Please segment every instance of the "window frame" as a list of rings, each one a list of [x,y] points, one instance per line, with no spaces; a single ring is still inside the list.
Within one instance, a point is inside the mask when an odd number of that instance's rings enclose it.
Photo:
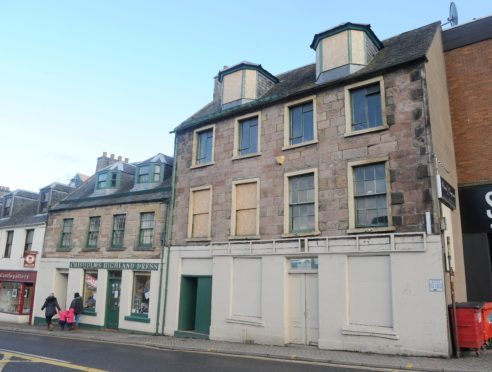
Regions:
[[[95,315],[98,313],[96,311],[97,307],[97,296],[99,280],[99,275],[98,270],[84,270],[83,275],[83,288],[82,292],[83,312],[84,314]],[[95,301],[94,308],[89,308],[85,306],[86,304],[86,292],[87,288],[86,275],[90,274],[95,275],[97,283],[97,285],[95,291],[91,291],[96,293],[96,297]]]
[[[192,159],[191,168],[197,168],[212,165],[214,164],[215,136],[215,124],[211,124],[213,125],[209,125],[195,129],[193,132],[193,140]],[[199,137],[200,133],[204,132],[212,130],[212,139],[211,160],[204,163],[197,163],[197,158],[196,160],[198,149],[199,142]]]
[[[52,190],[50,189],[45,189],[40,191],[40,195],[38,213],[46,213],[48,212],[48,208],[51,197]]]
[[[119,187],[120,181],[120,171],[106,171],[98,173],[97,173],[95,185],[95,190],[116,189]],[[105,175],[106,177],[104,186],[100,186],[100,182],[99,177]],[[113,187],[111,184],[113,180],[113,176],[115,176],[115,184]]]
[[[386,98],[384,80],[383,76],[379,76],[374,78],[355,83],[344,87],[345,111],[345,132],[344,136],[347,137],[362,134],[380,131],[388,129],[389,127],[387,123],[386,112]],[[381,109],[382,125],[377,127],[358,130],[353,130],[352,125],[352,108],[351,91],[371,85],[379,82],[380,87]]]
[[[203,186],[190,188],[189,197],[189,208],[188,217],[187,240],[190,241],[211,241],[211,232],[212,228],[211,224],[212,218],[212,204],[213,196],[212,194],[213,190],[211,185],[207,185]],[[193,218],[194,196],[194,192],[203,190],[210,190],[208,215],[208,235],[205,237],[193,237]]]
[[[260,237],[259,225],[260,213],[260,178],[254,178],[250,179],[237,180],[232,182],[231,211],[231,226],[230,235],[229,239],[259,239]],[[255,235],[236,235],[236,215],[237,211],[236,204],[236,189],[238,185],[248,184],[251,183],[256,183],[256,222]]]
[[[301,170],[284,173],[284,234],[282,234],[282,237],[289,237],[320,235],[319,226],[319,199],[318,195],[319,191],[318,174],[318,168],[310,168]],[[297,176],[307,175],[305,174],[313,174],[314,180],[314,203],[315,217],[314,228],[312,231],[292,232],[290,230],[290,191],[289,178]]]
[[[26,229],[25,232],[25,237],[24,252],[31,251],[34,238],[34,235],[35,229]],[[30,243],[28,240],[29,236],[30,238]],[[29,249],[26,248],[29,246]]]
[[[120,249],[124,247],[124,243],[126,224],[126,214],[115,214],[113,216],[112,231],[111,235],[110,248],[115,249]],[[123,223],[123,229],[121,230],[120,229],[116,230],[115,227],[116,220],[119,216],[124,218]],[[115,232],[117,231],[122,231],[121,242],[121,244],[114,244],[114,240]]]
[[[382,232],[386,232],[395,231],[395,227],[393,226],[391,206],[391,196],[389,162],[389,157],[388,156],[349,162],[347,164],[347,174],[348,196],[349,218],[349,228],[346,233],[359,233]],[[380,163],[385,163],[386,191],[387,215],[388,222],[388,226],[372,227],[356,227],[355,193],[355,189],[354,168],[368,165],[377,164]]]
[[[286,150],[296,148],[313,144],[318,143],[318,134],[317,111],[317,99],[316,95],[312,95],[301,99],[289,102],[284,105],[284,144],[281,150]],[[290,144],[291,128],[291,109],[309,103],[311,100],[313,107],[313,138],[314,139],[295,144]]]
[[[261,111],[256,112],[245,115],[235,118],[234,125],[234,132],[233,155],[232,160],[241,159],[258,156],[261,155]],[[250,153],[242,155],[239,153],[240,129],[241,123],[256,117],[257,121],[257,151],[253,153]]]
[[[72,218],[64,218],[63,221],[61,229],[60,239],[59,248],[61,250],[70,250],[71,248],[74,219]],[[70,230],[68,233],[63,230],[65,230],[65,226],[67,221],[71,221]],[[63,245],[64,238],[65,234],[69,236],[68,245]]]
[[[133,271],[132,280],[131,296],[130,307],[130,318],[132,317],[145,319],[149,319],[150,307],[150,298],[152,283],[152,271]],[[149,296],[147,308],[147,313],[134,312],[134,300],[136,284],[136,280],[137,276],[148,276],[149,284]]]
[[[4,200],[2,211],[2,218],[10,217],[12,213],[13,197],[11,196],[7,196],[9,197],[5,197]]]
[[[101,226],[101,217],[99,216],[90,216],[89,219],[89,224],[88,228],[86,244],[85,248],[88,250],[96,250],[99,239],[100,232]],[[99,222],[95,225],[97,226],[97,230],[91,231],[92,221],[97,221]],[[96,234],[95,243],[96,244],[88,244],[91,240],[91,234]]]
[[[147,211],[145,212],[141,212],[140,214],[140,218],[138,234],[137,248],[140,249],[145,249],[147,250],[152,249],[154,241],[155,226],[156,220],[156,215],[155,211]],[[153,216],[152,223],[152,227],[150,228],[147,227],[145,228],[142,227],[143,219],[144,215],[151,215]],[[151,238],[151,242],[149,244],[143,243],[142,242],[143,232],[148,230],[152,230]]]
[[[4,251],[3,258],[11,258],[12,254],[13,241],[14,235],[14,230],[8,230],[7,233],[6,242]]]

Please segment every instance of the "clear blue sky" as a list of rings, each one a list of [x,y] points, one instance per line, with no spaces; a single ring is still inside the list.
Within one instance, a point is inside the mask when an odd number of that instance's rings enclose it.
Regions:
[[[37,1],[0,0],[0,185],[36,191],[54,181],[65,182],[78,171],[90,175],[94,172],[97,157],[104,151],[139,161],[161,152],[173,156],[173,137],[169,131],[211,100],[214,75],[225,65],[231,65],[244,60],[260,63],[269,71],[276,74],[314,62],[314,53],[309,47],[313,34],[346,21],[369,23],[381,39],[448,17],[449,0],[379,1],[247,1],[127,1],[123,0]],[[457,0],[460,23],[492,14],[492,1]]]

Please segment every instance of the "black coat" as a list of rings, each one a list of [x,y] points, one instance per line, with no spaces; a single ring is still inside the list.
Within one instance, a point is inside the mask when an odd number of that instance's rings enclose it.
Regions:
[[[75,315],[81,314],[83,311],[83,307],[82,298],[80,297],[75,297],[72,301],[70,307],[71,308],[75,309],[74,310]]]
[[[61,309],[57,301],[56,297],[52,296],[48,296],[45,301],[41,309],[42,310],[46,309],[45,311],[45,315],[46,317],[53,316],[57,313],[57,309],[61,311]]]

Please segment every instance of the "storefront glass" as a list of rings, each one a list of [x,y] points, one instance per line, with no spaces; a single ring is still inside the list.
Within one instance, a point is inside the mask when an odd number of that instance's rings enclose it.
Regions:
[[[150,279],[151,277],[150,272],[139,272],[134,274],[133,288],[132,301],[132,315],[147,317],[149,309],[150,285]]]
[[[19,303],[21,299],[22,293],[21,291],[22,287],[22,283],[10,282],[0,282],[0,312],[13,313],[19,313]]]
[[[95,312],[96,304],[97,293],[98,275],[97,271],[85,271],[84,276],[84,284],[83,299],[84,311]]]

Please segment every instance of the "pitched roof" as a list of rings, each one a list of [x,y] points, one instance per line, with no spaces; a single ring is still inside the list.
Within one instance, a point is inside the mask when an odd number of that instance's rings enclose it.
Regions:
[[[161,153],[159,153],[154,156],[141,162],[140,162],[136,164],[155,163],[161,163],[173,166],[173,158],[170,157]]]
[[[279,82],[272,87],[267,93],[257,100],[227,109],[223,109],[221,103],[213,100],[174,129],[177,132],[192,128],[235,115],[255,110],[285,99],[311,94],[321,89],[368,78],[405,64],[424,59],[436,32],[440,27],[440,21],[406,32],[383,41],[384,48],[378,52],[368,65],[360,70],[348,76],[322,84],[316,84],[316,69],[314,63],[277,75]]]

